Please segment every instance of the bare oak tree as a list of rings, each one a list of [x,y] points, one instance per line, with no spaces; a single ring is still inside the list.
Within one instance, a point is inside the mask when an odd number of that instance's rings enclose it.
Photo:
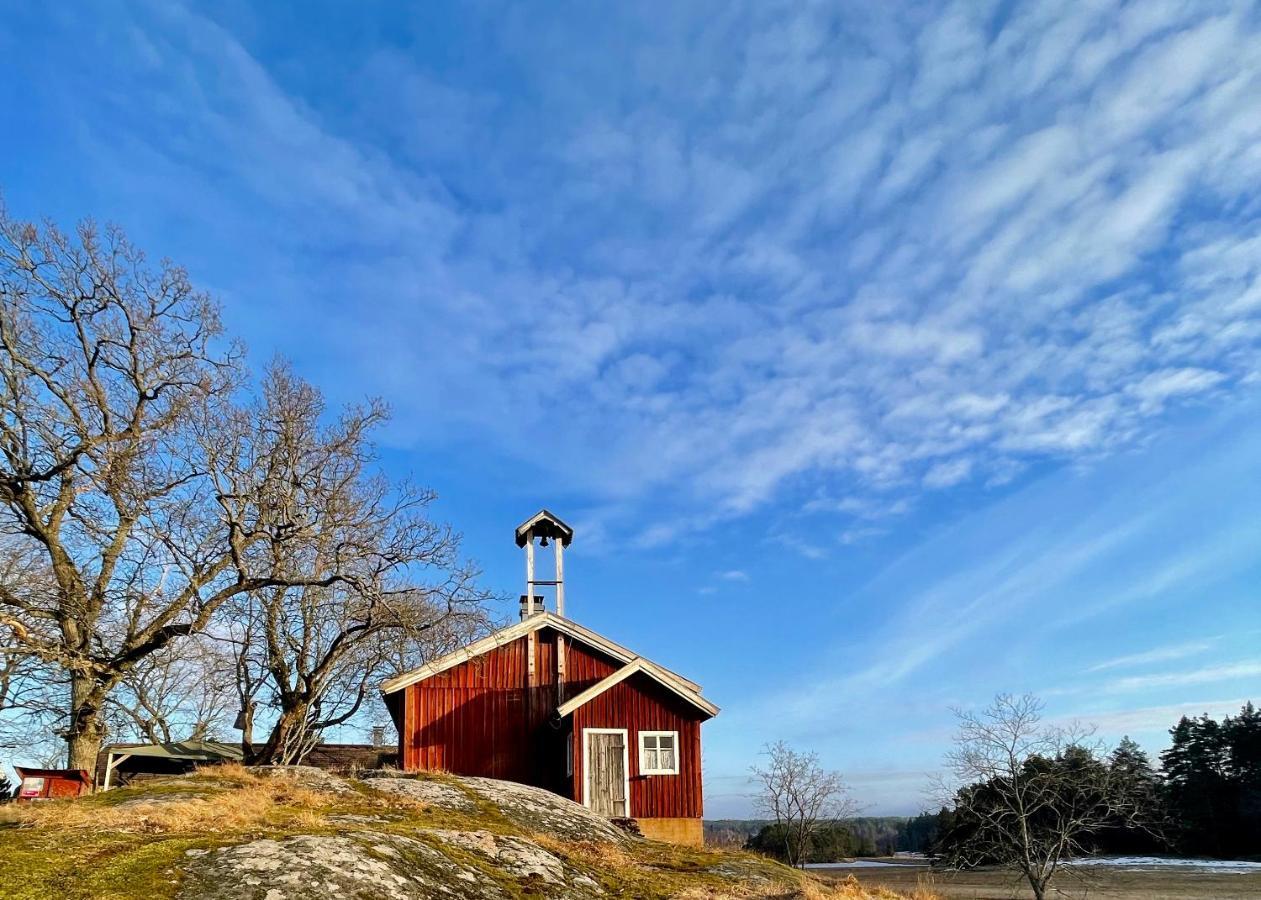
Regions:
[[[788,865],[799,866],[806,862],[813,837],[820,829],[834,825],[841,819],[853,816],[857,810],[840,773],[822,768],[816,753],[796,751],[781,740],[765,747],[766,764],[752,766],[751,771],[759,792],[754,797],[756,807],[775,822],[783,834]]]
[[[239,660],[246,682],[261,685],[276,713],[266,742],[252,754],[258,762],[296,764],[309,752],[324,730],[354,718],[389,667],[396,640],[424,647],[426,635],[484,622],[484,593],[476,586],[476,570],[460,561],[458,534],[426,516],[434,492],[389,484],[368,471],[373,449],[368,436],[385,415],[379,404],[347,409],[334,424],[325,426],[322,394],[279,364],[267,372],[258,406],[242,418],[232,440],[223,442],[221,452],[264,457],[274,469],[279,490],[266,501],[284,507],[286,518],[311,522],[308,540],[262,547],[278,584],[250,594],[252,633],[245,635]],[[339,571],[335,583],[293,586],[291,576],[300,572],[319,577]]]
[[[92,769],[105,732],[107,701],[141,663],[190,635],[207,633],[228,601],[279,589],[342,589],[365,597],[384,596],[397,589],[389,580],[407,547],[390,545],[397,535],[356,529],[384,511],[367,514],[340,485],[356,479],[332,434],[315,448],[291,442],[283,406],[237,402],[245,378],[238,348],[223,342],[217,306],[193,287],[182,269],[165,262],[153,268],[119,231],[82,224],[73,236],[13,220],[0,208],[0,529],[37,554],[51,574],[54,590],[45,596],[0,591],[0,626],[9,629],[8,649],[58,671],[66,687],[62,730],[70,767]],[[353,440],[384,414],[374,405],[370,414],[349,413],[342,439]]]
[[[1045,898],[1052,882],[1066,860],[1090,852],[1091,836],[1120,822],[1138,823],[1140,811],[1136,798],[1127,795],[1124,779],[1106,763],[1103,745],[1091,739],[1089,730],[1053,727],[1042,722],[1042,703],[1030,694],[1018,697],[1002,694],[981,713],[956,711],[960,725],[948,763],[959,789],[954,794],[955,822],[941,842],[946,862],[961,867],[994,864],[1014,866],[1028,882],[1037,900]]]

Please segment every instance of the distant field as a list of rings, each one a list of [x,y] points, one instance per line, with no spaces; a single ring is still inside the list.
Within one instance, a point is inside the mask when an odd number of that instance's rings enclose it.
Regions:
[[[1261,873],[1238,874],[1169,870],[1130,871],[1099,868],[1090,870],[1086,883],[1071,874],[1056,883],[1068,897],[1087,897],[1091,900],[1240,900],[1255,900],[1261,896]],[[1007,900],[1032,898],[1032,894],[1015,873],[1004,870],[984,870],[964,872],[942,871],[910,866],[888,866],[884,867],[835,870],[814,870],[816,875],[833,880],[844,880],[852,875],[862,885],[908,890],[921,886],[931,889],[945,900]]]

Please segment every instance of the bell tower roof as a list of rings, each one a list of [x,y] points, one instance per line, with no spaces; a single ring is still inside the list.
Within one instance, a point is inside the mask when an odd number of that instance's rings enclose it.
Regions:
[[[561,545],[567,547],[572,541],[574,532],[572,528],[546,509],[543,509],[516,528],[515,535],[515,541],[518,547],[524,547],[536,537],[548,540],[559,541]]]

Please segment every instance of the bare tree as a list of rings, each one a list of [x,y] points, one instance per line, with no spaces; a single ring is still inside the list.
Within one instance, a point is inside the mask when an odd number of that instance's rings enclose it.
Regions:
[[[324,402],[319,392],[279,364],[267,373],[258,407],[243,419],[235,441],[221,442],[226,451],[265,458],[278,476],[272,479],[278,489],[266,502],[285,508],[285,517],[312,522],[306,542],[274,543],[263,549],[278,584],[250,594],[254,632],[243,636],[238,663],[243,678],[242,697],[254,686],[266,691],[276,713],[267,742],[252,755],[260,762],[295,763],[303,759],[325,730],[354,718],[390,663],[395,637],[418,643],[428,631],[446,632],[458,621],[483,622],[485,596],[476,585],[476,571],[458,558],[459,535],[425,515],[434,493],[391,484],[367,471],[372,452],[369,434],[385,413],[378,404],[346,410],[334,424],[323,426]],[[330,584],[292,585],[290,576],[299,571],[317,578],[339,571],[342,576]],[[319,515],[331,508],[337,515]]]
[[[1066,859],[1089,852],[1091,836],[1120,822],[1137,822],[1140,811],[1134,798],[1127,796],[1123,781],[1105,761],[1104,747],[1091,739],[1089,730],[1048,726],[1042,722],[1042,704],[1036,697],[1001,695],[981,713],[956,711],[960,723],[954,749],[948,758],[950,770],[960,786],[954,797],[955,823],[941,841],[944,858],[960,868],[992,863],[1016,867],[1029,884],[1037,900],[1043,900]]]
[[[835,825],[841,819],[853,816],[857,810],[840,773],[823,769],[816,753],[796,751],[781,740],[765,746],[766,764],[752,766],[751,773],[760,790],[755,798],[756,807],[773,820],[782,832],[787,862],[794,866],[804,865],[808,857],[813,836],[823,828]]]
[[[71,767],[92,768],[104,735],[108,698],[144,660],[189,636],[209,631],[224,605],[236,597],[282,588],[366,588],[370,575],[388,572],[396,550],[373,543],[381,533],[356,534],[362,513],[335,486],[348,475],[333,443],[312,449],[259,436],[285,434],[287,425],[268,404],[241,407],[236,400],[244,379],[238,348],[222,342],[218,309],[208,296],[193,289],[184,271],[166,262],[153,269],[119,231],[82,224],[73,239],[55,229],[14,221],[0,208],[0,530],[25,541],[51,573],[55,589],[47,596],[0,592],[0,625],[10,631],[9,648],[58,670],[66,688],[62,731]],[[385,414],[375,404],[368,415],[348,414],[357,434]],[[362,593],[387,590],[384,580]]]

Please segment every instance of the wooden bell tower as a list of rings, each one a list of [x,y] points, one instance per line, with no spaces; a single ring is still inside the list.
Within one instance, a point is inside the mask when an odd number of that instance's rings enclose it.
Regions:
[[[551,587],[555,588],[555,614],[564,618],[565,610],[563,552],[573,539],[573,529],[545,508],[519,526],[515,532],[516,545],[525,549],[526,569],[526,589],[521,598],[521,621],[545,612],[545,598],[535,593],[537,587]],[[546,548],[550,542],[554,548],[554,576],[551,580],[538,579],[535,567],[535,541],[542,548]],[[557,702],[563,699],[565,676],[565,642],[563,636],[556,634],[556,674]],[[531,631],[527,638],[528,682],[532,689],[536,684],[537,632]]]
[[[526,590],[522,600],[522,619],[544,610],[544,598],[534,593],[537,587],[555,587],[555,611],[558,616],[565,617],[564,599],[563,551],[573,540],[573,529],[545,508],[519,526],[515,532],[515,540],[518,547],[524,548],[526,560]],[[540,548],[546,548],[550,542],[554,547],[554,578],[549,580],[537,579],[535,568],[535,543],[537,539]]]

